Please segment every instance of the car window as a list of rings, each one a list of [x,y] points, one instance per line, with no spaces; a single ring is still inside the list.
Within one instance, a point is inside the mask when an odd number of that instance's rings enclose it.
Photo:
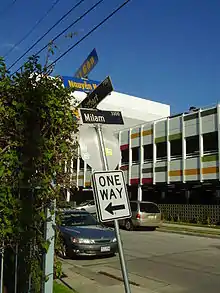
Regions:
[[[86,213],[69,213],[62,216],[61,217],[61,226],[83,226],[94,225],[98,225],[98,223],[95,218],[91,215]]]
[[[133,212],[137,211],[137,203],[133,202],[130,203],[131,209],[132,213]]]
[[[160,211],[158,207],[158,206],[153,203],[140,203],[140,212],[153,213],[160,213]]]

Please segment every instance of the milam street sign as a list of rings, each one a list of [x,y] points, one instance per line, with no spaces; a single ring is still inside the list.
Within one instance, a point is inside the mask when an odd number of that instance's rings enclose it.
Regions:
[[[123,125],[124,123],[121,112],[117,111],[107,111],[92,109],[79,109],[81,117],[82,123],[85,124],[119,124]]]
[[[101,222],[105,222],[122,219],[129,218],[131,217],[131,212],[127,189],[122,171],[101,171],[99,172],[94,172],[92,175],[92,180],[94,195],[95,200],[99,218]]]

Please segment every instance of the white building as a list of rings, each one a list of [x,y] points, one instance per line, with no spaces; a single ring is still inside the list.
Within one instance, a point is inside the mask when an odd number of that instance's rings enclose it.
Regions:
[[[130,128],[128,129],[134,128],[138,125],[149,122],[164,118],[170,116],[170,106],[165,104],[160,103],[141,98],[136,97],[112,91],[114,92],[109,95],[98,105],[98,109],[103,110],[117,111],[121,111],[123,117],[124,125],[119,125],[109,126],[114,131],[118,132]],[[77,174],[76,178],[77,186],[82,187],[90,187],[91,168],[79,158],[77,165]],[[77,104],[80,103],[85,99],[86,95],[84,92],[75,91],[73,94],[77,101]]]

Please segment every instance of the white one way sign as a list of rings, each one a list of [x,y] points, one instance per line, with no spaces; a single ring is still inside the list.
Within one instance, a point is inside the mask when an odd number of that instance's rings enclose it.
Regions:
[[[103,222],[127,218],[131,218],[131,213],[129,200],[126,185],[124,180],[123,171],[107,171],[103,172],[94,172],[92,176],[92,181],[95,201],[100,221]]]

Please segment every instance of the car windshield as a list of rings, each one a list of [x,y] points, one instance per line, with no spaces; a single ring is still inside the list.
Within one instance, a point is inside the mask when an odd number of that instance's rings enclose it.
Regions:
[[[158,207],[158,206],[153,203],[140,203],[140,212],[153,213],[160,213],[160,211]]]
[[[61,218],[61,225],[64,226],[85,226],[94,225],[98,225],[98,223],[94,217],[89,214],[85,213],[66,213],[68,214],[64,214]]]

